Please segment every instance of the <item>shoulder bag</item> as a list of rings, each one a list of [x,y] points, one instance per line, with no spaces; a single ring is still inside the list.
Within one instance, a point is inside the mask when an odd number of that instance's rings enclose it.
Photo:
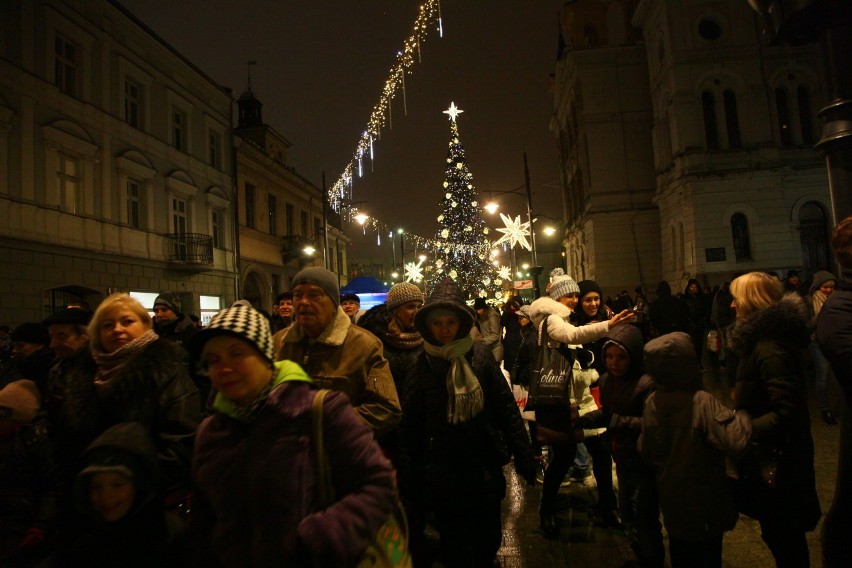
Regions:
[[[405,512],[399,499],[395,498],[394,507],[387,521],[378,529],[371,542],[356,564],[357,568],[412,568],[412,560],[408,548],[408,528]],[[334,503],[335,499],[331,468],[324,448],[323,421],[323,401],[328,390],[322,389],[317,392],[312,405],[311,415],[313,444],[317,461],[316,467],[319,504],[325,508]]]
[[[549,335],[547,329],[547,319],[545,319],[539,328],[538,347],[530,368],[530,382],[528,398],[525,410],[537,410],[549,408],[569,408],[573,376],[572,371],[574,360],[574,356],[564,344],[554,341]]]

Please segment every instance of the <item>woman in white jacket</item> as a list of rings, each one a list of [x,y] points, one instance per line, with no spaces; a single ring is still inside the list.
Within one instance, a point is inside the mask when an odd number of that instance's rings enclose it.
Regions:
[[[574,460],[577,445],[569,424],[579,416],[596,408],[589,390],[589,383],[578,377],[568,405],[536,410],[538,439],[551,447],[550,462],[545,473],[540,510],[541,530],[546,538],[556,538],[560,535],[555,516],[555,501],[562,482]],[[547,332],[551,339],[563,343],[574,349],[580,348],[579,354],[583,354],[582,344],[591,343],[605,336],[612,326],[629,322],[635,316],[627,309],[607,320],[579,327],[570,324],[569,318],[579,299],[579,287],[573,279],[565,275],[556,275],[550,287],[549,295],[535,300],[529,308],[532,320],[540,334],[543,322],[547,320]],[[608,506],[606,512],[600,511],[608,522],[614,522],[611,510]],[[587,367],[590,363],[590,357],[586,362]]]

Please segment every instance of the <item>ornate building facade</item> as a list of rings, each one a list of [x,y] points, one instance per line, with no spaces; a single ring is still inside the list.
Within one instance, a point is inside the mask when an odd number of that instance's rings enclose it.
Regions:
[[[38,320],[71,301],[84,300],[93,306],[113,290],[149,293],[168,290],[182,294],[185,311],[194,314],[235,300],[237,276],[231,125],[231,95],[117,4],[106,0],[22,0],[0,3],[0,255],[4,260],[4,274],[0,282],[0,319],[6,323]]]
[[[565,6],[562,44],[554,78],[555,111],[551,126],[560,147],[566,228],[564,239],[569,270],[579,278],[594,278],[609,290],[632,289],[639,283],[652,290],[658,280],[666,280],[679,291],[692,276],[706,285],[717,285],[745,271],[801,269],[806,275],[832,265],[826,238],[830,229],[830,203],[824,160],[811,148],[819,137],[817,113],[824,98],[823,68],[817,45],[769,46],[762,41],[760,23],[745,1],[729,0],[694,2],[683,0],[582,0]]]

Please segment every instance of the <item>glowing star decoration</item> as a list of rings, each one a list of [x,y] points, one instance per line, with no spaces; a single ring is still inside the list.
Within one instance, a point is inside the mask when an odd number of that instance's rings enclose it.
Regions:
[[[424,261],[420,259],[419,263],[409,262],[404,265],[404,280],[407,282],[419,282],[423,280],[423,269],[422,265]]]
[[[449,276],[454,280],[456,280],[458,276],[458,273],[455,271],[457,270],[452,270],[449,272]]]
[[[510,267],[506,266],[500,266],[497,272],[498,275],[501,280],[509,280],[511,276],[511,271]]]
[[[443,112],[444,114],[448,114],[449,118],[452,122],[456,122],[457,116],[465,111],[458,109],[452,101],[449,109]]]
[[[504,223],[505,227],[495,229],[504,235],[492,244],[496,245],[505,242],[509,243],[510,248],[514,248],[516,244],[521,244],[522,247],[528,250],[533,250],[526,237],[530,235],[530,222],[521,222],[520,216],[516,216],[514,220],[505,214],[500,213],[501,218]]]

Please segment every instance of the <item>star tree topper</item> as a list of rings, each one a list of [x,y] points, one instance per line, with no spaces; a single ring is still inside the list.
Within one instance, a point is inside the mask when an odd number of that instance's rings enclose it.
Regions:
[[[520,216],[516,216],[514,220],[501,212],[500,216],[506,227],[495,229],[499,232],[503,233],[502,237],[495,241],[494,246],[508,241],[510,248],[514,248],[517,243],[528,250],[532,250],[532,247],[526,237],[530,235],[530,222],[521,222]]]
[[[449,109],[443,112],[444,114],[448,114],[449,118],[452,122],[456,122],[457,116],[465,111],[458,109],[452,101]]]

